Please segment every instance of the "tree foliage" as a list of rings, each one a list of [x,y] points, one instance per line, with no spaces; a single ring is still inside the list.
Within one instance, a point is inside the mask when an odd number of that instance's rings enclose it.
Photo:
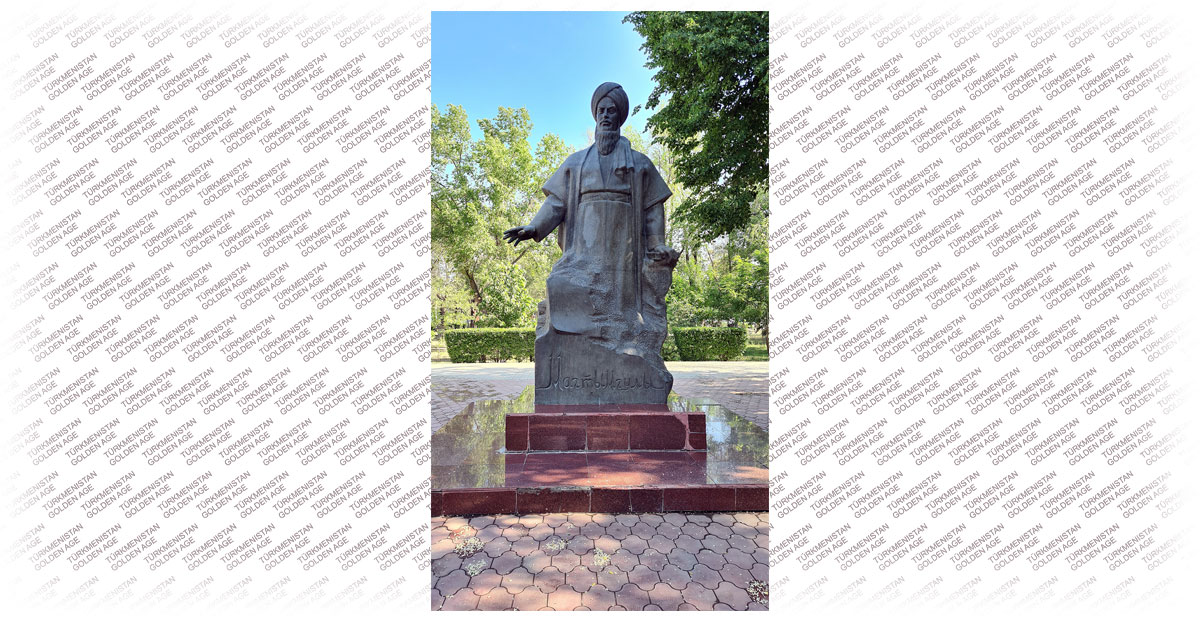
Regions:
[[[525,245],[519,251],[504,243],[501,234],[505,228],[528,222],[541,204],[540,186],[569,153],[567,145],[554,134],[546,134],[534,148],[528,143],[533,125],[525,108],[500,108],[494,118],[476,120],[483,138],[472,139],[466,110],[450,104],[444,112],[435,105],[432,112],[431,210],[434,281],[435,322],[440,326],[482,326],[505,327],[533,326],[536,300],[544,295],[544,281],[559,251],[554,245]]]
[[[745,228],[752,221],[755,194],[766,190],[768,174],[769,86],[769,22],[767,12],[632,12],[623,19],[646,39],[642,47],[648,58],[647,66],[655,70],[655,86],[645,106],[655,111],[646,124],[655,138],[674,156],[679,182],[691,191],[678,208],[677,215],[690,222],[706,242]]]

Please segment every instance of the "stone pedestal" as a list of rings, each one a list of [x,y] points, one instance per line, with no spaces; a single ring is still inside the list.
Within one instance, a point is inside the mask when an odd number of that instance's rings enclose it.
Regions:
[[[591,338],[580,335],[563,334],[552,331],[541,331],[535,340],[535,402],[539,405],[593,405],[648,404],[665,405],[673,383],[673,378],[660,357],[621,353],[592,342]]]

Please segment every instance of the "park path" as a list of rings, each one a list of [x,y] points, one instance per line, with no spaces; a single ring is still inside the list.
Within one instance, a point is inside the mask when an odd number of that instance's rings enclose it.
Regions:
[[[769,548],[767,513],[707,514],[640,514],[618,515],[579,513],[517,516],[435,517],[432,521],[432,610],[766,610]]]

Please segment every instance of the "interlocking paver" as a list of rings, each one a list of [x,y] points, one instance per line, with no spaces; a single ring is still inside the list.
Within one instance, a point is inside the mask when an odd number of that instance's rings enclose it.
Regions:
[[[708,533],[718,538],[727,539],[733,535],[733,531],[731,527],[713,521],[707,528]]]
[[[723,555],[729,548],[729,543],[723,539],[710,534],[705,536],[701,541],[703,547]]]
[[[610,565],[607,567],[597,572],[597,583],[611,590],[618,590],[625,584],[629,582],[628,574]]]
[[[524,611],[536,610],[547,606],[547,595],[534,586],[529,586],[514,596],[513,605],[516,609]]]
[[[681,527],[682,532],[687,535],[696,539],[702,539],[709,534],[707,529],[701,525],[690,522]]]
[[[604,526],[594,522],[589,522],[582,526],[580,533],[589,539],[594,540],[603,536],[606,534]]]
[[[660,580],[659,573],[643,565],[638,565],[632,570],[628,572],[629,580],[644,590],[650,591]]]
[[[468,522],[469,526],[478,531],[490,525],[494,524],[495,520],[494,516],[477,516],[469,519]]]
[[[493,558],[499,557],[505,553],[510,551],[512,547],[512,542],[501,536],[496,537],[485,541],[484,546],[482,551]]]
[[[478,604],[479,610],[487,610],[491,611],[508,609],[512,607],[514,599],[504,588],[497,587],[480,597]]]
[[[479,596],[474,593],[471,589],[463,587],[445,599],[443,603],[442,609],[447,610],[474,610],[479,602]]]
[[[724,580],[743,590],[749,586],[750,580],[754,579],[749,570],[741,568],[731,563],[725,565],[718,571]]]
[[[587,591],[582,594],[582,601],[584,606],[597,611],[610,609],[616,605],[616,599],[615,594],[601,585],[590,587]]]
[[[521,556],[527,556],[537,551],[540,544],[531,537],[525,536],[512,543],[511,548],[513,552]]]
[[[648,592],[638,588],[635,584],[629,583],[621,587],[616,593],[616,598],[617,604],[630,611],[641,610],[650,603]]]
[[[586,592],[592,587],[597,584],[597,574],[586,567],[579,566],[572,569],[566,574],[566,580],[568,585],[577,592],[582,593]]]
[[[523,558],[511,551],[507,551],[492,560],[491,568],[501,575],[506,575],[516,568],[522,565]]]
[[[675,548],[668,555],[668,561],[672,564],[682,569],[689,571],[697,564],[697,560],[695,554],[683,549]]]
[[[579,513],[546,515],[500,515],[465,518],[445,517],[431,519],[431,608],[438,610],[464,609],[499,610],[760,610],[766,607],[754,601],[747,592],[752,580],[768,582],[767,513],[751,513],[610,515]],[[473,537],[481,540],[483,549],[463,558],[453,548]]]
[[[539,524],[539,525],[532,527],[529,532],[530,537],[537,541],[543,541],[554,533],[554,528],[546,524]]]
[[[689,552],[693,554],[696,554],[704,548],[704,544],[699,540],[693,537],[687,535],[683,535],[676,539],[675,540],[675,547]]]
[[[647,546],[652,550],[665,554],[669,553],[674,547],[674,540],[665,536],[660,534],[656,534],[647,541]]]
[[[602,550],[607,553],[612,553],[617,551],[621,546],[620,539],[606,534],[597,537],[594,541],[594,546],[597,548]]]
[[[640,561],[637,555],[624,548],[620,548],[616,553],[611,556],[610,564],[618,568],[623,571],[628,572],[638,565]]]
[[[714,591],[704,587],[698,583],[692,582],[685,587],[682,592],[685,600],[689,603],[694,605],[699,609],[710,610],[717,601]]]
[[[543,570],[548,567],[552,566],[552,557],[543,551],[539,550],[530,553],[522,557],[522,561],[521,566],[531,573],[535,574]]]
[[[719,573],[708,565],[704,564],[698,564],[691,570],[691,577],[693,581],[709,589],[714,589],[718,587],[723,578]]]
[[[712,550],[705,549],[695,555],[698,562],[711,568],[721,568],[725,563],[726,557]]]
[[[551,560],[551,565],[562,571],[566,572],[582,565],[583,558],[569,550],[565,550],[553,556]]]
[[[725,559],[730,563],[746,570],[752,569],[756,562],[752,555],[738,549],[731,548],[726,552]]]
[[[660,535],[671,540],[677,539],[682,533],[680,526],[668,521],[665,521],[656,527],[656,532]]]
[[[555,610],[561,611],[566,610],[572,610],[582,605],[581,594],[568,585],[561,585],[554,592],[548,595],[548,606]]]
[[[549,593],[553,592],[566,583],[565,574],[553,567],[548,567],[534,575],[534,582],[537,587],[544,592]]]
[[[630,527],[620,523],[613,523],[606,527],[606,531],[608,535],[618,540],[622,540],[632,535]]]
[[[594,549],[593,540],[581,534],[571,538],[568,542],[567,549],[576,554],[581,556],[590,552]]]
[[[497,588],[501,588],[501,580],[504,577],[493,569],[484,569],[481,573],[469,579],[468,586],[478,595],[482,597]]]
[[[528,588],[534,587],[534,576],[522,567],[517,567],[503,577],[502,582],[502,586],[512,594],[516,595],[522,592]]]
[[[685,602],[681,592],[668,584],[664,583],[659,583],[648,591],[648,596],[653,604],[659,607],[663,610],[676,610]]]
[[[655,549],[652,549],[639,556],[639,560],[642,564],[655,571],[661,571],[668,563],[667,555]]]
[[[644,540],[650,540],[656,533],[654,527],[643,521],[640,521],[631,528],[632,534]]]
[[[744,589],[727,582],[722,582],[714,592],[721,603],[728,605],[731,609],[740,610],[745,610],[750,600],[749,596]]]
[[[683,590],[691,580],[689,572],[672,564],[663,569],[659,574],[662,581],[668,583],[676,590]]]
[[[734,534],[727,539],[728,544],[733,548],[735,548],[746,554],[751,554],[758,548],[753,540],[747,538],[741,535]]]
[[[462,559],[452,551],[432,560],[431,567],[433,575],[439,577],[448,574],[457,569],[460,569],[462,565]]]

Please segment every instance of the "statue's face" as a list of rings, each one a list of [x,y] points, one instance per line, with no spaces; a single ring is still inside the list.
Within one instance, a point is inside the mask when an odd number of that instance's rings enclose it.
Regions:
[[[615,102],[610,97],[606,96],[597,104],[596,115],[597,127],[602,130],[614,130],[618,129],[619,109]]]

